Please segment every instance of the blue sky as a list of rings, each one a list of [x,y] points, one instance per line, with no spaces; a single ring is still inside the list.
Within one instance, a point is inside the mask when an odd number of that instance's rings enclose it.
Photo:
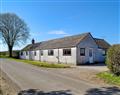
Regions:
[[[4,13],[9,12],[17,14],[20,18],[24,19],[30,29],[31,36],[30,38],[26,44],[31,43],[31,39],[33,38],[38,42],[45,40],[56,38],[58,38],[71,35],[78,34],[86,32],[91,32],[91,34],[95,37],[102,38],[106,40],[111,44],[113,44],[120,43],[120,28],[119,21],[120,23],[119,14],[120,16],[119,4],[120,2],[117,0],[13,0],[1,0],[2,2],[0,6],[1,6],[1,12]],[[26,45],[20,45],[22,46],[17,46],[13,49],[20,49],[24,47]],[[7,50],[7,46],[6,48],[5,45],[2,45],[1,50]]]

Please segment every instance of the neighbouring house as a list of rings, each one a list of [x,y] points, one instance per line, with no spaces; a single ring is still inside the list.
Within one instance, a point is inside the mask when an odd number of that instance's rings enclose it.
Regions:
[[[105,41],[106,40],[94,38],[93,37],[90,33],[84,33],[82,34],[72,36],[68,36],[63,38],[54,39],[52,40],[44,41],[37,43],[36,44],[33,38],[32,42],[33,43],[26,46],[26,47],[22,49],[20,53],[20,57],[21,59],[36,60],[47,62],[54,63],[59,63],[74,64],[76,65],[90,63],[100,62],[104,62],[107,49],[110,47],[110,44]]]

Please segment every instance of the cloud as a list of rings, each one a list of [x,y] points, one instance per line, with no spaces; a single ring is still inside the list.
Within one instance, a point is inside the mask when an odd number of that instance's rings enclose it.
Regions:
[[[62,30],[55,30],[53,31],[48,32],[48,34],[52,34],[61,35],[65,35],[69,34]]]

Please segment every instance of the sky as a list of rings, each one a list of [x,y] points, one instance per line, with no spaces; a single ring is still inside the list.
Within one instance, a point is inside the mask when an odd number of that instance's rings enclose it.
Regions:
[[[86,32],[90,32],[93,36],[93,37],[105,39],[107,41],[111,44],[116,44],[120,43],[120,23],[119,25],[120,19],[120,5],[119,7],[120,2],[117,0],[1,0],[0,3],[0,13],[7,13],[7,12],[16,14],[22,19],[25,21],[29,28],[30,32],[31,35],[26,44],[14,47],[15,50],[20,49],[31,43],[31,39],[34,38],[36,43],[37,42],[57,38],[84,33]],[[0,42],[0,51],[5,51],[7,50],[7,46],[1,41]]]

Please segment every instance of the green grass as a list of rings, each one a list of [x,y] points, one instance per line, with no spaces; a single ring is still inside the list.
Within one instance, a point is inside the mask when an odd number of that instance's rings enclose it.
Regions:
[[[106,71],[107,72],[102,72],[98,74],[97,73],[97,77],[101,78],[102,79],[106,82],[110,84],[111,84],[115,85],[120,86],[120,76],[115,76],[115,75],[111,73]]]
[[[8,56],[0,55],[0,58],[8,58]]]
[[[37,61],[25,60],[12,58],[10,58],[8,59],[14,60],[18,62],[22,62],[34,65],[40,67],[54,68],[70,68],[70,65],[64,64],[60,64],[50,63]]]

